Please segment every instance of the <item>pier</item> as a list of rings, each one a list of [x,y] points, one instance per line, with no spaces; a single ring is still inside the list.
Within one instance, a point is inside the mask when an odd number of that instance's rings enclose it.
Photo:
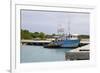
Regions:
[[[24,45],[41,45],[48,44],[52,41],[48,40],[21,40],[21,44]]]
[[[21,44],[24,45],[39,45],[37,46],[42,45],[48,44],[53,41],[52,39],[50,40],[21,40]],[[89,40],[81,40],[80,43],[79,47],[89,44]]]
[[[81,47],[79,47],[77,48],[65,53],[65,56],[66,60],[89,60],[90,58],[90,46],[89,48],[90,45],[89,44]]]

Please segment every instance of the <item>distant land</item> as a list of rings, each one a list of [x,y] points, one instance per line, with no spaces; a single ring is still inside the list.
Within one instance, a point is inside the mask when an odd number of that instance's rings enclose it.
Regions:
[[[50,34],[47,34],[43,32],[30,32],[30,31],[25,29],[21,29],[21,40],[24,39],[28,40],[26,39],[35,40],[33,39],[37,40],[35,39],[41,40],[45,40],[50,38],[54,38],[54,36],[58,36],[59,35],[54,33]],[[80,39],[89,39],[89,35],[84,35],[80,34],[76,36]]]

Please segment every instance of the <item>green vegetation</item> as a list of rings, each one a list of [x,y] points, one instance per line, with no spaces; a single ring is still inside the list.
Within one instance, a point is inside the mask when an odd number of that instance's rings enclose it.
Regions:
[[[27,30],[22,30],[21,28],[21,39],[35,39],[44,40],[46,36],[45,33],[41,32],[36,32],[32,33],[34,32],[30,32]]]
[[[39,33],[39,39],[40,37],[42,41],[43,40],[45,39],[45,34],[42,32]]]
[[[32,39],[31,33],[27,30],[21,30],[21,39]]]
[[[21,39],[25,39],[38,40],[45,40],[49,38],[54,38],[54,36],[58,36],[58,35],[54,33],[50,35],[51,34],[46,34],[42,32],[29,32],[31,31],[21,29]],[[79,35],[78,37],[80,40],[83,39],[89,39],[89,35]]]
[[[78,38],[81,39],[89,39],[90,38],[89,35],[79,35]]]
[[[53,32],[52,36],[56,36],[55,32],[54,34]]]

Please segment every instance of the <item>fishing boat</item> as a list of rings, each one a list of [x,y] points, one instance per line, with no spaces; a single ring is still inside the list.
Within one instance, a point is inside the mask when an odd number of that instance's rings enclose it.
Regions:
[[[61,34],[58,37],[55,38],[56,39],[50,43],[46,45],[44,47],[47,47],[47,48],[54,48],[57,47],[57,48],[75,48],[75,47],[78,47],[80,43],[80,40],[78,38],[70,34],[70,20],[68,21],[68,31],[69,33],[68,34],[64,34],[64,27],[62,27],[61,25],[60,26],[59,25],[57,30],[58,33],[58,35],[59,33]],[[69,18],[70,19],[70,18]],[[61,35],[62,34],[62,35]]]
[[[62,37],[64,36],[57,38],[55,40],[48,44],[43,47],[48,48],[75,48],[79,46],[80,42],[80,40],[78,38],[71,36],[64,37],[66,36]]]

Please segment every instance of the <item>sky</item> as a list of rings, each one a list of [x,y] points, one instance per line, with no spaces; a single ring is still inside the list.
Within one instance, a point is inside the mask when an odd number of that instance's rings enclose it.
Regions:
[[[47,34],[57,33],[57,29],[63,27],[64,29],[64,33],[68,33],[69,32],[68,27],[70,27],[70,33],[73,34],[83,34],[88,35],[89,33],[89,14],[87,13],[82,13],[66,12],[60,12],[56,11],[58,12],[50,11],[42,11],[26,10],[21,10],[21,29],[26,29],[30,31],[31,32],[43,32]]]

